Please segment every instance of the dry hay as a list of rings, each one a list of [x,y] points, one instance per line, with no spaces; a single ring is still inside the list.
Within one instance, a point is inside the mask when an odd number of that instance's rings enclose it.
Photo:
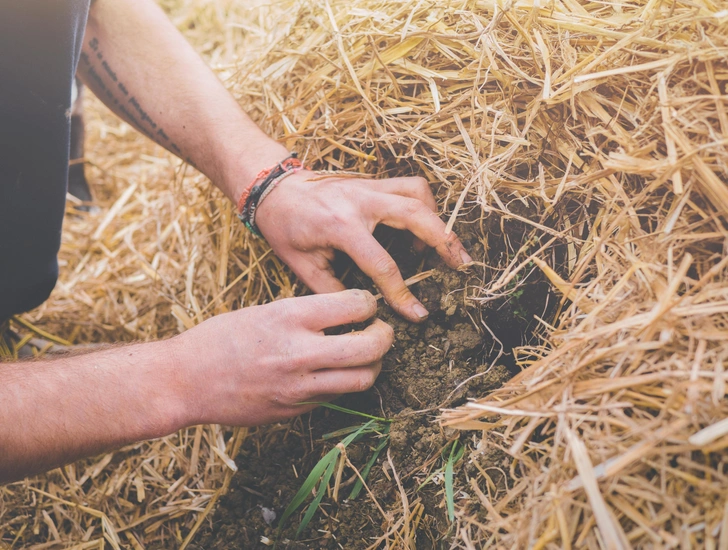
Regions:
[[[726,244],[728,115],[726,108],[728,5],[723,2],[635,2],[515,1],[361,1],[299,2],[287,23],[289,31],[260,65],[239,77],[238,95],[256,84],[267,101],[263,112],[274,134],[285,135],[315,166],[390,174],[424,173],[437,187],[445,215],[475,221],[485,216],[519,218],[512,204],[527,203],[540,213],[526,220],[535,230],[533,242],[517,251],[498,277],[479,288],[464,289],[462,298],[476,306],[517,289],[518,276],[537,265],[563,297],[559,316],[543,320],[547,336],[541,347],[518,350],[522,373],[507,386],[484,399],[445,413],[446,425],[480,432],[470,459],[481,470],[460,489],[456,546],[475,548],[487,543],[505,547],[576,547],[682,546],[728,547],[728,479],[722,452],[728,441],[723,361],[728,357],[728,300]],[[507,489],[498,493],[491,472],[479,466],[479,455],[495,445],[513,456]]]
[[[564,298],[558,316],[544,320],[544,345],[518,350],[523,372],[503,389],[444,415],[445,424],[473,431],[470,476],[458,493],[454,546],[473,549],[489,543],[501,547],[728,547],[728,481],[721,453],[728,442],[725,398],[728,300],[725,215],[728,210],[726,180],[728,5],[724,2],[581,2],[566,0],[546,2],[336,0],[276,3],[245,14],[228,1],[174,8],[196,24],[179,23],[222,70],[229,86],[266,130],[283,138],[317,168],[354,170],[382,175],[425,174],[436,187],[444,215],[477,223],[485,216],[517,219],[532,226],[534,238],[480,288],[465,288],[459,297],[474,306],[515,291],[526,270],[541,269]],[[27,318],[76,341],[158,337],[186,328],[211,314],[296,292],[275,258],[233,224],[231,207],[198,176],[175,173],[176,194],[165,188],[176,164],[105,115],[93,121],[93,134],[119,133],[91,156],[108,205],[120,204],[100,230],[99,219],[69,220],[63,251],[64,279],[51,302]],[[26,498],[11,514],[0,512],[0,541],[26,521],[45,540],[64,540],[99,539],[107,525],[168,545],[181,540],[192,522],[186,511],[202,509],[226,477],[224,463],[240,439],[208,426],[128,449],[103,468],[82,488],[73,466],[2,490],[4,502]],[[513,455],[506,490],[499,491],[479,456],[494,445]],[[147,519],[141,531],[128,528],[136,514],[159,513],[158,524]],[[402,525],[403,502],[391,502],[392,526]],[[191,448],[199,433],[198,475],[190,471]],[[107,515],[107,522],[87,510],[58,503],[59,496]],[[540,214],[523,220],[513,207],[523,202]],[[134,480],[140,478],[148,497],[137,507]]]

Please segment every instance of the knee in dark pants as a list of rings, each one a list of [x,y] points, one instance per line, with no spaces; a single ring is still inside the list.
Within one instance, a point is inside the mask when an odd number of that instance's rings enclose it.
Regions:
[[[24,273],[12,273],[8,283],[0,279],[0,286],[6,286],[14,289],[14,292],[5,294],[0,293],[0,319],[8,319],[14,315],[29,311],[41,305],[48,299],[56,284],[58,277],[58,267],[55,257],[50,261],[42,265],[34,266],[32,270],[23,277],[26,283],[22,285],[19,281]]]

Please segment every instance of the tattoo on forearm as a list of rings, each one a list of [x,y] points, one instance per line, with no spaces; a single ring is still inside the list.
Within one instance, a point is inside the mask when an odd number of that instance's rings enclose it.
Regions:
[[[163,128],[157,124],[154,120],[143,108],[135,96],[131,95],[124,83],[120,81],[116,73],[109,64],[100,50],[97,38],[92,37],[88,44],[93,53],[88,55],[85,51],[81,53],[81,61],[87,73],[98,89],[99,95],[104,95],[122,115],[123,117],[151,139],[161,145],[170,149],[177,154],[181,154],[181,149],[170,138]],[[103,76],[98,72],[103,70]]]

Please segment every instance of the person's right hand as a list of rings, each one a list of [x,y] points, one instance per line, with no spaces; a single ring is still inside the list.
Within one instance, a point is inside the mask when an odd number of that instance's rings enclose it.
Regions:
[[[393,344],[393,329],[381,320],[374,320],[365,330],[338,335],[324,335],[324,329],[366,321],[374,316],[378,305],[371,293],[361,290],[348,290],[336,293],[287,299],[260,306],[250,307],[212,318],[170,341],[175,354],[183,354],[178,362],[189,367],[179,374],[186,389],[188,412],[194,416],[188,424],[209,423],[243,426],[261,425],[297,415],[315,407],[298,403],[327,401],[341,394],[366,390],[372,386],[381,368],[381,359]]]

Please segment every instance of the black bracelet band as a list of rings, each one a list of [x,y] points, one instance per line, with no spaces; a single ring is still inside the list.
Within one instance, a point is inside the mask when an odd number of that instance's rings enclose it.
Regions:
[[[255,223],[255,213],[260,199],[271,184],[284,175],[301,167],[300,163],[297,159],[297,153],[293,152],[290,155],[276,165],[266,176],[263,180],[252,188],[245,202],[243,209],[238,215],[239,218],[252,233],[258,237],[262,236]]]

